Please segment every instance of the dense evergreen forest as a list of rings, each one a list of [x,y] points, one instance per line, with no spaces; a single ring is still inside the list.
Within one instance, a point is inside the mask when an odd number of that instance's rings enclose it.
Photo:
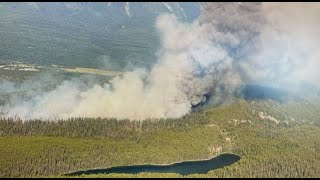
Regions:
[[[243,178],[320,178],[320,70],[319,52],[320,24],[320,6],[300,4],[228,3],[175,2],[141,3],[128,2],[86,3],[14,3],[0,2],[0,178],[30,177],[35,178],[72,177],[81,178],[132,177],[155,178],[164,177]],[[237,155],[237,159],[230,165],[201,174],[189,174],[198,170],[191,162],[192,172],[185,166],[178,166],[188,172],[186,176],[176,173],[154,173],[122,174],[116,173],[67,176],[74,172],[123,166],[170,164],[167,172],[181,172],[172,170],[172,164],[188,161],[210,159],[226,153]],[[131,120],[140,117],[181,117],[173,119],[159,119]],[[214,163],[228,162],[229,160],[216,158]],[[132,119],[118,119],[106,116],[127,117]],[[201,161],[207,167],[213,164]]]
[[[316,101],[311,101],[299,99],[288,99],[280,101],[268,99],[256,99],[252,98],[246,100],[239,98],[232,103],[216,107],[208,107],[192,113],[178,119],[152,119],[141,121],[122,120],[111,118],[74,118],[66,120],[44,121],[35,119],[26,121],[18,119],[0,117],[0,177],[65,177],[63,174],[81,170],[96,168],[105,168],[116,166],[146,164],[165,164],[188,160],[205,159],[227,152],[239,154],[242,158],[238,162],[222,169],[211,171],[207,174],[194,174],[187,177],[320,177],[320,103]],[[48,72],[16,71],[1,69],[0,75],[1,83],[9,86],[13,81],[15,91],[9,93],[4,91],[0,91],[0,105],[16,98],[29,98],[27,95],[55,88],[62,80],[77,80],[89,84],[93,82],[102,84],[108,81],[111,77],[96,75],[82,75],[75,73]],[[77,177],[183,177],[177,174],[141,173],[136,175],[128,174],[111,174],[85,175]],[[31,82],[32,86],[27,84]]]
[[[211,171],[207,174],[194,174],[186,177],[320,177],[320,117],[319,105],[315,103],[297,102],[278,102],[270,100],[264,100],[248,101],[239,99],[235,102],[228,105],[207,108],[197,112],[191,113],[180,119],[153,119],[141,121],[118,120],[110,118],[100,118],[96,119],[82,118],[54,121],[42,121],[38,120],[22,121],[18,119],[1,118],[0,123],[0,177],[64,177],[63,174],[80,170],[96,168],[105,168],[113,166],[144,164],[158,164],[178,162],[186,160],[205,159],[226,152],[239,154],[242,158],[238,162],[222,169]],[[84,175],[78,177],[183,177],[177,174],[141,173],[136,175],[130,174],[110,174]]]

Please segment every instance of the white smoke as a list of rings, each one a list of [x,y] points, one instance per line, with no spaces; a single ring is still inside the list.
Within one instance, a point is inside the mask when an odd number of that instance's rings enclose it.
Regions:
[[[319,41],[320,37],[320,25],[319,21],[320,15],[320,3],[303,3],[263,3],[264,11],[268,20],[270,25],[264,32],[262,37],[265,51],[261,56],[264,56],[264,62],[271,59],[273,60],[268,64],[274,63],[273,67],[277,70],[275,74],[277,76],[277,71],[281,73],[278,78],[278,82],[287,82],[296,85],[302,82],[308,82],[320,87],[320,74],[319,70],[320,66],[320,45]],[[270,57],[270,59],[265,58]]]
[[[192,106],[205,101],[204,95],[208,93],[214,82],[222,78],[225,71],[230,68],[232,60],[225,51],[216,44],[212,42],[206,31],[206,25],[202,26],[196,21],[191,24],[179,22],[174,15],[162,15],[157,20],[156,25],[162,36],[162,52],[157,63],[150,72],[140,69],[130,72],[125,73],[122,77],[115,78],[103,87],[99,85],[84,90],[80,90],[75,82],[65,82],[54,90],[35,97],[29,101],[21,103],[13,107],[7,107],[7,116],[15,116],[25,119],[54,119],[59,118],[64,119],[72,117],[115,117],[121,119],[125,118],[134,119],[159,118],[177,118],[186,114],[190,111]]]
[[[127,118],[131,120],[153,118],[178,118],[190,112],[193,106],[207,101],[206,95],[211,94],[215,96],[222,93],[231,93],[238,84],[252,82],[278,84],[306,81],[319,85],[319,42],[319,25],[318,21],[320,12],[319,4],[306,5],[302,4],[274,4],[246,3],[208,3],[202,15],[192,23],[179,22],[175,16],[167,14],[159,16],[156,22],[156,26],[161,35],[162,46],[157,62],[150,71],[139,69],[126,73],[121,77],[116,77],[103,86],[97,85],[83,89],[76,82],[66,81],[54,90],[37,96],[28,101],[18,103],[12,106],[8,105],[1,107],[1,111],[8,117],[19,117],[23,119],[65,119],[73,117],[114,117],[120,119]],[[224,90],[220,89],[223,84]]]
[[[223,34],[228,35],[227,44],[220,40],[220,43],[228,47],[227,51],[233,59],[233,72],[239,75],[243,83],[250,83],[274,86],[293,91],[297,88],[304,88],[303,84],[311,84],[320,88],[320,62],[319,58],[320,46],[320,25],[319,21],[320,15],[320,3],[242,3],[207,3],[206,10],[199,18],[204,22],[209,24]]]
[[[263,3],[261,11],[265,22],[260,30],[258,38],[259,42],[247,47],[257,50],[253,53],[249,53],[250,56],[246,59],[239,61],[239,63],[246,73],[251,81],[262,84],[267,84],[291,90],[304,83],[309,83],[320,88],[320,74],[319,70],[320,66],[320,61],[319,57],[320,45],[319,41],[320,37],[320,25],[319,21],[320,15],[320,3]]]

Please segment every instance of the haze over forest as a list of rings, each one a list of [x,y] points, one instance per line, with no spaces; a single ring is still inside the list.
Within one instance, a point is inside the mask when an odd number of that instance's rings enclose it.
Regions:
[[[0,137],[2,145],[0,159],[0,177],[57,176],[73,171],[102,167],[121,166],[145,163],[165,163],[212,157],[224,153],[234,153],[242,157],[239,161],[222,169],[209,171],[204,177],[242,177],[247,175],[251,177],[319,177],[319,160],[320,60],[320,23],[320,3],[214,2],[157,2],[153,3],[127,2],[59,2],[55,3],[43,2],[0,2]],[[85,141],[91,145],[82,151],[79,145]],[[124,144],[131,148],[126,152],[122,149]],[[103,159],[98,153],[103,151],[107,153]],[[147,155],[136,155],[134,149],[138,153],[144,151]],[[258,145],[271,148],[263,151]],[[282,160],[280,151],[287,153]],[[6,157],[9,152],[18,155]],[[264,168],[265,172],[254,170]],[[52,156],[49,161],[45,154]],[[34,158],[38,152],[41,156]],[[296,164],[308,166],[303,168]]]
[[[222,103],[233,96],[240,85],[252,83],[265,86],[271,86],[292,91],[300,91],[305,84],[319,88],[319,75],[317,68],[319,26],[317,22],[319,15],[317,5],[296,3],[290,4],[255,3],[210,3],[203,7],[198,4],[190,3],[191,8],[203,8],[197,18],[190,20],[184,14],[184,20],[179,20],[175,14],[163,13],[155,18],[154,26],[160,39],[160,46],[144,62],[154,62],[149,69],[145,67],[136,67],[123,73],[123,76],[114,78],[107,83],[101,85],[97,84],[87,86],[75,81],[63,81],[53,90],[33,95],[29,100],[14,102],[0,107],[7,117],[19,117],[25,119],[65,119],[73,117],[113,117],[122,119],[173,118],[179,118],[190,112],[193,106],[209,101],[207,97],[212,96],[213,103]],[[36,9],[34,13],[45,13],[52,16],[55,11],[66,8],[77,16],[88,11],[86,4],[43,4],[39,4],[25,5]],[[128,21],[138,19],[130,11],[128,2],[125,7],[127,17],[120,16]],[[104,15],[96,5],[88,3],[102,16]],[[130,32],[132,26],[120,25]],[[103,4],[108,8],[112,8],[112,4]],[[47,6],[55,8],[47,10]],[[167,4],[161,4],[170,9]],[[117,2],[115,6],[122,6]],[[76,61],[72,57],[69,61]],[[115,63],[119,59],[112,59]],[[75,32],[78,37],[80,32]],[[153,8],[159,8],[159,4]],[[23,5],[17,3],[18,7]],[[294,17],[294,26],[292,21]]]

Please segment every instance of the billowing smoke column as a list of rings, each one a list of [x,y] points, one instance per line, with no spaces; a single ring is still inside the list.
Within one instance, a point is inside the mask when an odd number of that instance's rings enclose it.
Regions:
[[[262,72],[269,75],[271,80],[279,84],[286,85],[288,89],[292,89],[300,85],[305,82],[312,84],[315,86],[320,87],[320,41],[320,25],[319,21],[320,15],[320,3],[265,3],[263,7],[265,15],[269,22],[262,34],[261,38],[263,41],[262,47],[263,51],[257,56],[257,59],[265,64],[266,68]]]
[[[220,33],[224,38],[213,38],[216,43],[225,48],[225,50],[232,59],[232,73],[237,75],[242,83],[246,84],[250,83],[271,86],[292,91],[306,92],[304,85],[308,84],[314,87],[320,88],[320,53],[320,25],[319,21],[320,15],[320,3],[245,3],[237,2],[235,3],[207,3],[206,9],[199,18],[199,21],[210,26],[208,33],[215,37]]]
[[[255,82],[279,85],[285,83],[290,84],[306,80],[319,83],[318,69],[319,65],[318,55],[319,51],[319,4],[312,5],[296,4],[281,4],[241,3],[208,3],[204,11],[197,20],[191,23],[179,22],[175,16],[166,14],[159,16],[156,22],[156,26],[161,35],[162,47],[159,53],[158,61],[150,71],[143,69],[138,69],[134,71],[125,73],[122,77],[116,77],[103,86],[97,85],[81,89],[78,83],[71,81],[65,81],[54,90],[36,96],[29,101],[21,102],[14,105],[8,105],[0,107],[7,117],[19,117],[23,119],[66,119],[72,117],[114,117],[120,119],[128,118],[132,120],[152,118],[178,118],[190,112],[192,107],[207,101],[207,94],[212,95],[216,101],[221,101],[225,95],[231,94],[239,84]],[[305,71],[301,68],[302,63],[309,70]],[[300,75],[309,72],[304,76]]]
[[[67,81],[52,91],[38,96],[29,101],[8,108],[7,116],[16,116],[26,119],[32,118],[49,119],[76,117],[110,117],[135,119],[158,118],[177,118],[186,114],[190,111],[192,106],[200,103],[206,100],[205,95],[209,93],[212,88],[225,74],[231,66],[232,60],[224,49],[218,46],[208,35],[206,25],[200,25],[197,21],[191,24],[179,22],[173,15],[162,15],[157,20],[156,25],[162,36],[162,49],[159,58],[158,63],[154,65],[150,72],[142,69],[138,69],[132,72],[125,73],[122,77],[115,78],[103,87],[98,85],[81,91],[77,83]]]
[[[320,37],[320,24],[318,20],[320,17],[320,3],[208,3],[204,12],[199,19],[204,22],[209,22],[215,30],[217,30],[223,34],[228,36],[227,43],[219,42],[220,45],[227,47],[227,51],[233,60],[233,71],[241,77],[241,81],[245,83],[252,82],[257,83],[278,85],[283,83],[292,84],[298,84],[302,81],[308,81],[313,84],[320,86],[320,77],[318,71],[320,64],[319,56],[320,44],[318,40]]]

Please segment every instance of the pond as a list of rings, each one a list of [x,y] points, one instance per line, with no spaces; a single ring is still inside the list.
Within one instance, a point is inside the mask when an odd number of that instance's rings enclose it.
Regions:
[[[218,156],[211,159],[205,160],[191,161],[187,161],[166,165],[142,165],[122,166],[114,167],[103,169],[95,169],[73,172],[74,173],[64,174],[67,176],[81,175],[83,174],[87,175],[92,174],[99,174],[118,173],[135,174],[143,172],[160,173],[177,173],[183,175],[196,174],[205,174],[212,170],[225,167],[234,163],[240,160],[240,156],[233,154],[225,153],[227,154],[222,154]]]

